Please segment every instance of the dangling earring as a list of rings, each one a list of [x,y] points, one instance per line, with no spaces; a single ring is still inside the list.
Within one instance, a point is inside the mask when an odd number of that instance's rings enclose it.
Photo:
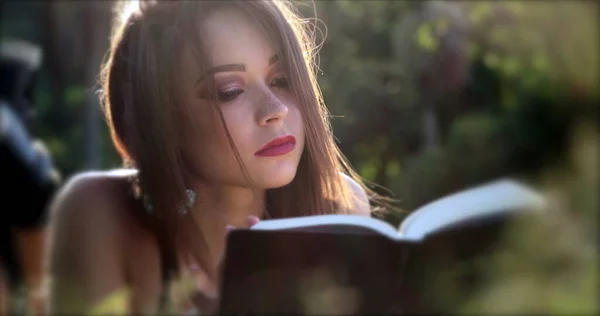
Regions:
[[[196,194],[193,190],[189,189],[186,189],[186,196],[187,200],[184,203],[179,206],[178,210],[181,216],[182,215],[186,215],[189,211],[194,205],[196,200]]]

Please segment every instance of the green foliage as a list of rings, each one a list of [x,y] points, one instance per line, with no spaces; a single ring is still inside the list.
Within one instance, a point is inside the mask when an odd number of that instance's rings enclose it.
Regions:
[[[597,193],[600,188],[597,161],[600,157],[600,140],[598,132],[589,122],[581,121],[570,134],[571,141],[568,158],[565,163],[575,168],[548,168],[541,172],[538,181],[549,200],[546,213],[541,222],[525,219],[518,222],[506,233],[506,240],[502,249],[486,268],[494,272],[489,274],[487,286],[464,308],[467,313],[506,313],[597,314],[600,307],[597,301],[598,288],[597,212],[600,200]]]
[[[418,45],[428,52],[433,52],[438,49],[439,43],[437,39],[433,35],[432,25],[427,23],[423,23],[418,29],[415,35],[416,39]]]
[[[130,291],[127,289],[122,289],[113,292],[104,299],[90,310],[89,313],[91,315],[121,315],[127,313],[130,299]]]

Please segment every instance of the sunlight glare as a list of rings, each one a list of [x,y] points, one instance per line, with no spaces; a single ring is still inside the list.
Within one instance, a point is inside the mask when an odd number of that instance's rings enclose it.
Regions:
[[[126,4],[125,5],[124,10],[122,10],[121,18],[121,22],[123,23],[129,19],[133,14],[139,11],[139,0],[128,0]]]

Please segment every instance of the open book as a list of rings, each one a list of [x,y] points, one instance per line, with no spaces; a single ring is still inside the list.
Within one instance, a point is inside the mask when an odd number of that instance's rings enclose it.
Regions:
[[[450,287],[457,304],[477,292],[477,282],[485,279],[474,267],[460,273],[453,272],[458,267],[471,267],[471,263],[487,257],[499,249],[508,226],[516,216],[530,214],[543,214],[545,199],[533,189],[511,179],[501,179],[452,194],[420,207],[405,218],[398,229],[381,220],[364,216],[340,215],[324,215],[262,221],[249,230],[236,230],[229,234],[225,259],[219,314],[255,313],[260,314],[360,314],[444,313],[457,311],[446,303],[446,297],[433,295],[439,289]]]
[[[434,201],[419,208],[406,217],[398,229],[379,219],[353,215],[321,215],[263,221],[254,226],[252,230],[293,230],[335,232],[370,232],[382,234],[392,239],[413,240],[421,240],[429,234],[444,230],[489,217],[511,213],[520,212],[524,210],[533,211],[538,211],[544,208],[544,198],[534,190],[516,181],[508,179],[503,179],[461,191]]]

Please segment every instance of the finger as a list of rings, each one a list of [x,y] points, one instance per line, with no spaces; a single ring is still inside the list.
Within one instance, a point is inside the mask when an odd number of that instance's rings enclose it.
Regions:
[[[254,216],[249,216],[248,219],[248,223],[249,227],[251,227],[257,224],[260,220],[258,217]]]

